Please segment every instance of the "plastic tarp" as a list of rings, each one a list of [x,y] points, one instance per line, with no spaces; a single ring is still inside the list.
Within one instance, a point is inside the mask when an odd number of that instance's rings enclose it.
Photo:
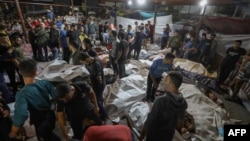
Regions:
[[[152,62],[148,60],[134,60],[126,65],[126,73],[131,74],[127,77],[118,80],[114,83],[106,86],[104,93],[105,99],[105,104],[108,112],[111,117],[115,119],[118,116],[129,115],[137,129],[141,130],[149,112],[152,106],[152,103],[143,102],[142,100],[146,95],[146,88],[148,69]],[[191,84],[187,84],[183,83],[180,89],[184,97],[188,103],[188,107],[187,111],[194,116],[197,132],[194,136],[199,140],[217,140],[222,141],[222,137],[218,136],[218,128],[222,126],[224,122],[229,118],[227,112],[202,93],[198,88]],[[197,70],[198,69],[203,70],[202,66],[198,66]],[[112,71],[106,71],[106,73]],[[193,66],[195,65],[189,64]]]
[[[140,15],[144,18],[142,19],[146,19],[153,18],[155,14],[155,12],[149,12],[139,11]],[[156,16],[166,16],[166,13],[160,12],[161,13],[157,12]]]
[[[163,32],[163,30],[166,25],[166,24],[170,24],[171,30],[172,28],[172,15],[167,15],[169,16],[160,16],[156,18],[155,33],[158,34],[162,34]],[[137,21],[139,24],[140,25],[142,23],[146,24],[148,22],[146,21],[151,21],[152,24],[154,20],[154,18],[152,18],[145,20],[137,20],[128,18],[120,17],[118,15],[117,20],[117,25],[122,24],[125,29],[126,29],[128,25],[131,25],[133,28],[134,29],[135,24],[133,24]]]

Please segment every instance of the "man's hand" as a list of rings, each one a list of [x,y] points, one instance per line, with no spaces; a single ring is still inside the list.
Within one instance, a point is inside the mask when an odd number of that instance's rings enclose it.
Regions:
[[[115,60],[114,63],[117,64],[118,64],[118,60]]]
[[[99,107],[94,107],[93,112],[94,110],[94,113],[98,115],[99,111]]]
[[[15,48],[11,47],[7,50],[7,53],[11,54],[12,52],[13,54],[14,49]]]

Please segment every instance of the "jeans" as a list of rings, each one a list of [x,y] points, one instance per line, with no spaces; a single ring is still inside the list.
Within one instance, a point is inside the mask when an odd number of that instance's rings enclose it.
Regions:
[[[45,61],[43,60],[48,61],[48,52],[47,43],[43,43],[43,44],[38,45],[38,60],[41,61]],[[43,56],[43,51],[44,49],[45,57],[43,57]]]

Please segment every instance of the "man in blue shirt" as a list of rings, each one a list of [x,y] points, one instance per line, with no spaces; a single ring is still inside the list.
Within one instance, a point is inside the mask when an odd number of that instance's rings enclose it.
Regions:
[[[172,53],[167,53],[165,56],[165,58],[161,58],[154,61],[150,67],[148,76],[147,81],[147,88],[146,95],[147,93],[146,99],[147,101],[151,101],[153,102],[155,98],[155,93],[158,86],[162,78],[162,74],[165,72],[172,71],[174,68],[173,61],[175,57]]]
[[[56,118],[55,115],[54,110],[51,109],[51,99],[55,97],[56,93],[54,87],[47,80],[43,80],[35,81],[35,77],[37,73],[37,68],[35,60],[26,60],[21,62],[19,66],[19,70],[23,77],[25,85],[21,90],[17,93],[16,98],[15,108],[13,122],[9,136],[11,139],[15,138],[21,128],[29,116],[30,118],[30,125],[35,125],[36,135],[39,141],[41,140],[50,141],[56,141],[61,140],[53,132],[55,126],[55,122]]]

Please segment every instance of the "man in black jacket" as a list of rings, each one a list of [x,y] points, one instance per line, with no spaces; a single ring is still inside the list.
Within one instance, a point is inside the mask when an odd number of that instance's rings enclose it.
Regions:
[[[183,119],[184,117],[185,111],[187,108],[187,104],[181,93],[179,92],[179,88],[182,83],[182,75],[177,72],[169,72],[167,76],[166,76],[164,80],[164,84],[166,92],[164,95],[156,99],[144,125],[140,139],[142,141],[146,134],[146,141],[171,141],[175,132],[175,129],[179,121]]]

